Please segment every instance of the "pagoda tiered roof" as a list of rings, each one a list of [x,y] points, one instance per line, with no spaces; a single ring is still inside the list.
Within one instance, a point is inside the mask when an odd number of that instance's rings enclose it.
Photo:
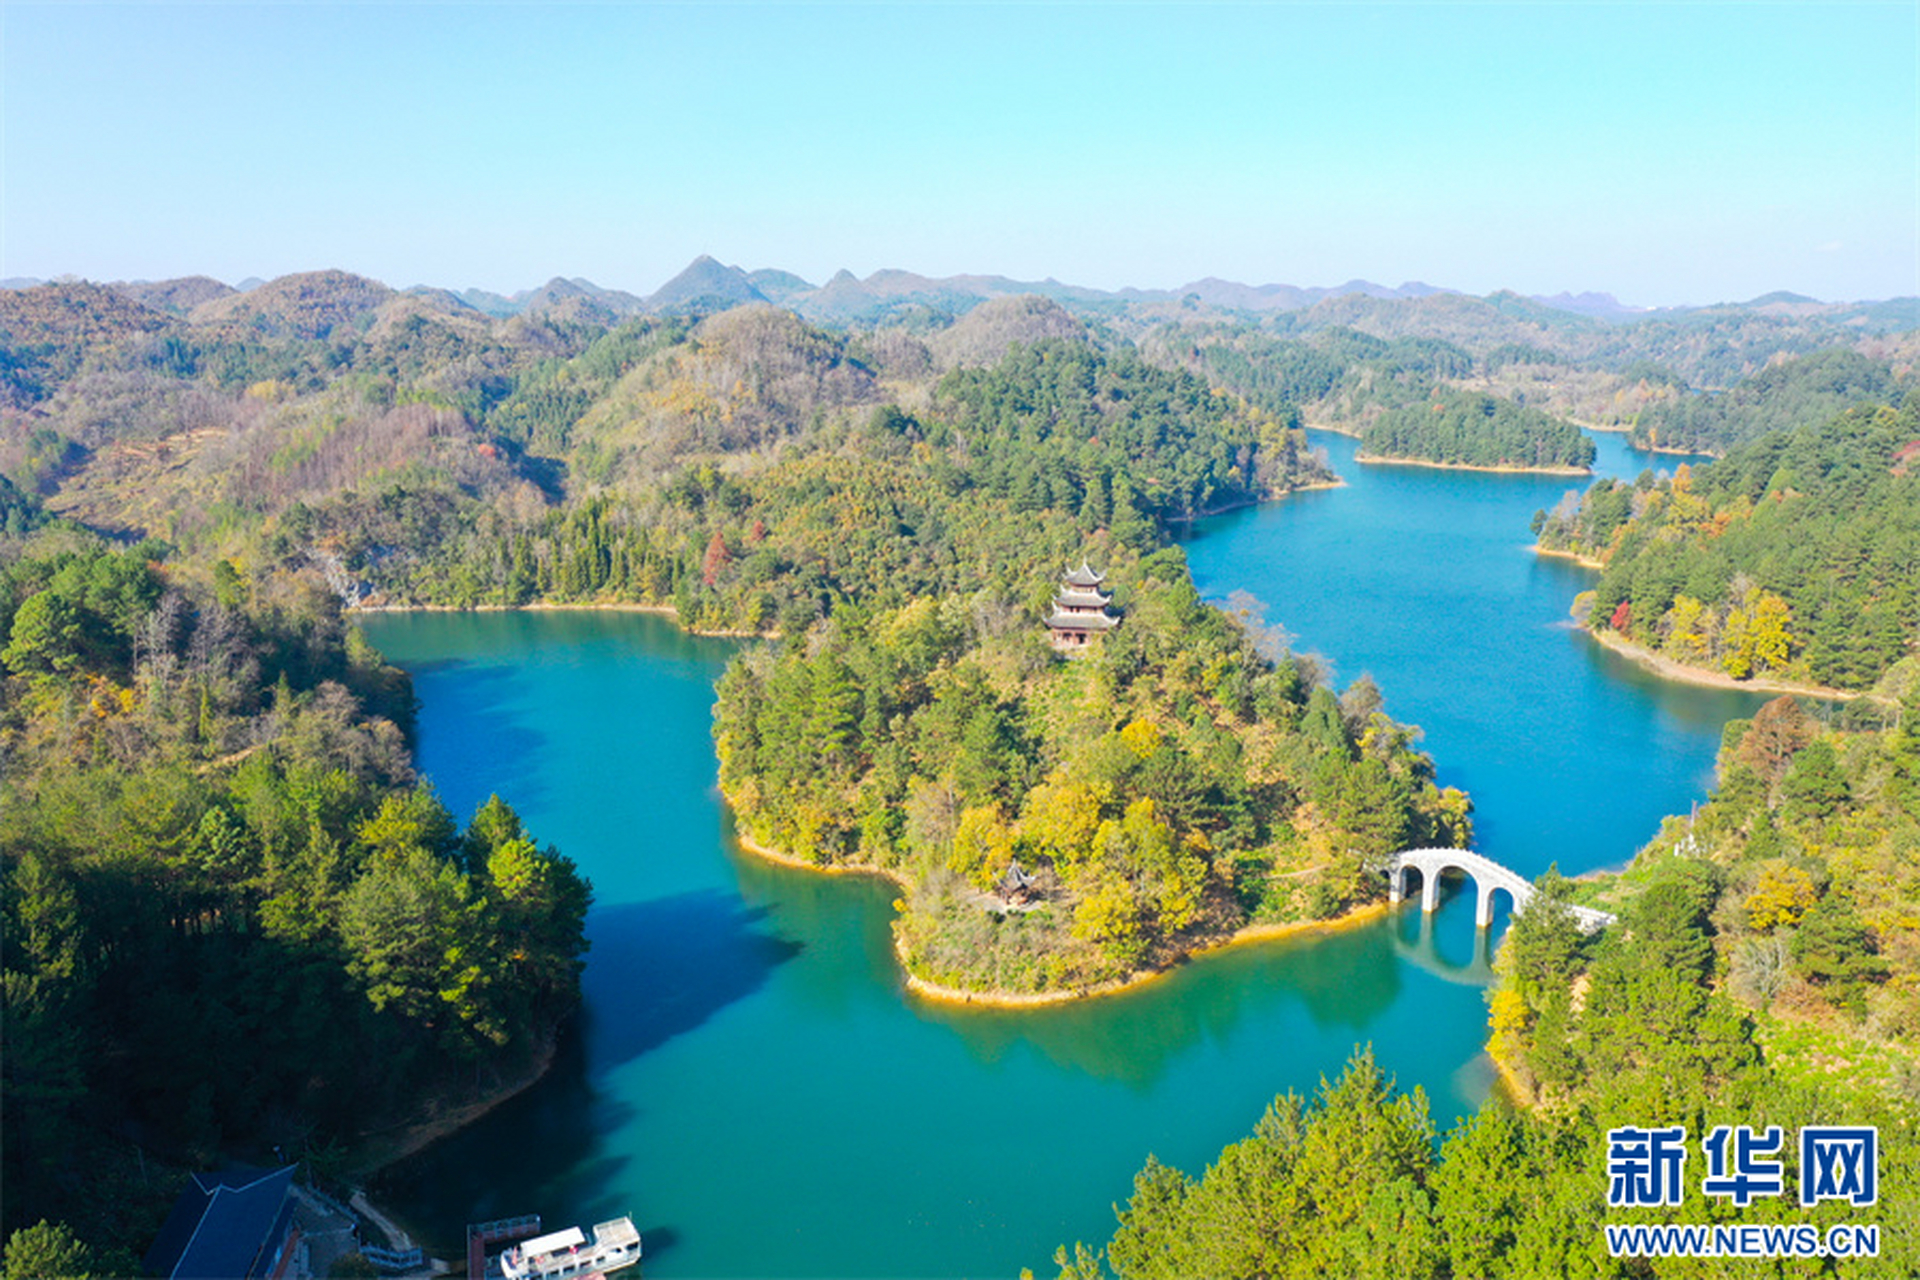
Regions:
[[[1097,612],[1087,613],[1064,613],[1056,611],[1047,616],[1046,625],[1052,630],[1103,632],[1111,630],[1119,625],[1119,619],[1111,615]]]
[[[1064,577],[1064,582],[1071,587],[1086,589],[1098,587],[1104,580],[1104,574],[1094,570],[1084,561],[1079,568],[1070,570]]]
[[[1102,610],[1111,602],[1111,595],[1097,591],[1084,591],[1076,589],[1058,592],[1053,599],[1054,609],[1081,609]]]

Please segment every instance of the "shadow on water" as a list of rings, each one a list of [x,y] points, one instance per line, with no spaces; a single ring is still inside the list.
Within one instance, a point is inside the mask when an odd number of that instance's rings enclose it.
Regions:
[[[437,1256],[455,1258],[463,1256],[465,1223],[517,1216],[562,1203],[558,1184],[573,1181],[579,1170],[606,1163],[600,1154],[600,1126],[630,1121],[633,1109],[596,1093],[589,1084],[584,1040],[575,1026],[564,1031],[551,1067],[536,1085],[501,1104],[481,1120],[383,1171],[376,1180],[375,1193],[408,1206],[411,1229],[423,1234],[426,1247]],[[544,1169],[569,1170],[558,1181],[543,1180],[536,1171]]]
[[[486,762],[497,760],[537,760],[546,758],[554,747],[548,735],[538,730],[520,707],[527,695],[524,674],[506,664],[480,665],[458,658],[410,664],[416,692],[422,703],[458,700],[461,710],[457,736],[446,732],[435,717],[422,718],[419,758],[435,760],[433,773],[455,779],[482,772]],[[546,802],[551,791],[532,770],[516,775],[510,801],[519,810],[536,809]],[[457,820],[469,815],[456,813]]]
[[[1377,924],[1344,931],[1245,944],[1204,956],[1139,989],[1089,1001],[1036,1009],[979,1009],[915,1000],[918,1015],[958,1032],[975,1058],[994,1063],[1023,1041],[1060,1066],[1151,1093],[1173,1065],[1202,1043],[1226,1044],[1246,1026],[1269,1024],[1290,1005],[1319,1029],[1349,1032],[1360,1041],[1404,994],[1391,931]]]
[[[702,1025],[718,1011],[762,988],[773,970],[802,953],[802,944],[760,930],[768,911],[743,904],[736,896],[714,888],[647,901],[619,904],[593,912],[587,928],[593,945],[583,983],[586,1011],[582,1020],[592,1071],[600,1075]]]
[[[1638,697],[1656,705],[1686,728],[1702,733],[1718,733],[1729,718],[1730,709],[1749,715],[1777,695],[1769,691],[1727,688],[1694,684],[1663,677],[1633,658],[1613,650],[1570,622],[1557,625],[1581,646],[1593,668],[1612,684],[1632,690]]]
[[[723,1009],[763,988],[774,969],[801,954],[801,945],[763,932],[765,913],[720,890],[704,890],[656,900],[615,905],[592,913],[587,930],[595,943],[584,981],[584,1011],[564,1032],[546,1077],[469,1127],[383,1172],[380,1188],[419,1210],[430,1244],[444,1256],[457,1256],[463,1244],[455,1232],[466,1222],[561,1208],[594,1221],[628,1212],[625,1167],[631,1157],[605,1143],[605,1136],[635,1121],[639,1109],[602,1084],[610,1071],[702,1026]],[[647,1233],[649,1253],[659,1241],[671,1239],[671,1227]]]

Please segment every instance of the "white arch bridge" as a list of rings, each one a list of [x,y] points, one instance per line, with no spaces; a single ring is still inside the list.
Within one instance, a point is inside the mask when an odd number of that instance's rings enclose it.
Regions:
[[[1516,915],[1523,911],[1535,891],[1531,883],[1520,874],[1484,856],[1466,850],[1447,848],[1427,848],[1399,852],[1387,864],[1390,902],[1397,903],[1405,899],[1408,873],[1415,870],[1421,876],[1421,910],[1430,913],[1438,907],[1440,878],[1448,871],[1460,871],[1474,882],[1477,892],[1475,927],[1484,928],[1491,925],[1495,892],[1505,891],[1509,895],[1512,911]],[[1566,908],[1582,931],[1593,932],[1615,921],[1613,914],[1591,908],[1570,905]]]

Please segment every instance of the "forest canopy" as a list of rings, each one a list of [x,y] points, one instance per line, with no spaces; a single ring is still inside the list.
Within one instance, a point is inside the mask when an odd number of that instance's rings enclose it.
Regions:
[[[1602,482],[1534,521],[1542,549],[1572,552],[1605,565],[1593,594],[1580,600],[1587,626],[1616,633],[1683,663],[1740,678],[1765,676],[1853,690],[1868,690],[1893,666],[1909,658],[1920,635],[1920,482],[1914,446],[1920,439],[1920,397],[1909,396],[1901,409],[1863,406],[1813,425],[1764,436],[1707,466],[1680,468],[1671,478]]]
[[[537,844],[498,797],[461,826],[410,766],[411,685],[343,623],[338,598],[314,584],[275,578],[219,596],[180,582],[155,543],[117,550],[61,525],[18,548],[0,567],[5,702],[0,717],[0,961],[4,961],[5,1228],[64,1221],[108,1257],[138,1257],[165,1209],[132,1173],[136,1159],[201,1168],[236,1150],[260,1160],[276,1144],[326,1162],[371,1131],[525,1074],[550,1049],[555,1029],[576,1003],[590,888],[565,856]]]
[[[1318,920],[1379,893],[1384,856],[1411,843],[1466,843],[1471,815],[1368,679],[1336,694],[1316,664],[1200,599],[1173,536],[1192,516],[1334,480],[1301,428],[1359,433],[1377,453],[1467,465],[1587,466],[1592,447],[1571,424],[1637,429],[1640,443],[1727,453],[1715,466],[1601,486],[1538,519],[1543,545],[1606,563],[1587,618],[1696,667],[1897,693],[1915,634],[1914,408],[1896,409],[1915,359],[1912,300],[1854,308],[1756,303],[1606,322],[1515,296],[1325,297],[1285,309],[1074,291],[983,301],[954,281],[902,295],[842,288],[832,309],[780,272],[733,280],[715,263],[660,306],[567,280],[517,299],[391,288],[344,272],[308,272],[242,291],[205,280],[0,290],[0,874],[4,890],[6,1266],[144,1244],[130,1158],[196,1162],[288,1141],[325,1167],[354,1135],[534,1071],[576,995],[589,886],[500,800],[455,816],[410,768],[411,688],[344,621],[352,605],[669,605],[687,627],[773,637],[727,671],[714,724],[723,780],[748,837],[808,863],[881,869],[902,880],[898,949],[916,977],[966,990],[1073,991],[1159,965],[1248,924]],[[1191,1178],[1148,1161],[1106,1260],[1122,1274],[1543,1274],[1603,1272],[1591,1205],[1598,1136],[1610,1120],[1813,1113],[1828,1097],[1808,1066],[1841,1051],[1870,1068],[1888,1126],[1905,1125],[1898,1062],[1911,1038],[1909,719],[1836,732],[1777,706],[1730,734],[1716,800],[1610,891],[1628,929],[1591,942],[1562,928],[1554,879],[1508,939],[1489,1032],[1535,1111],[1490,1110],[1438,1145],[1421,1100],[1398,1097],[1365,1053],[1312,1099],[1285,1098],[1208,1173]],[[1068,566],[1101,567],[1120,625],[1079,659],[1054,655],[1040,623]],[[1886,1175],[1891,1203],[1911,1204],[1913,1160],[1903,1145]],[[1912,1240],[1888,1249],[1893,1274],[1915,1270]]]
[[[1437,392],[1427,404],[1391,409],[1381,414],[1362,432],[1362,459],[1415,460],[1449,465],[1524,470],[1587,470],[1595,456],[1595,444],[1569,422],[1491,395],[1455,391]]]

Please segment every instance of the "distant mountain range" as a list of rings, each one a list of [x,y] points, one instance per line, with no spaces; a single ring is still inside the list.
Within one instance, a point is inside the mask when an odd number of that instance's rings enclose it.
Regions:
[[[472,288],[457,292],[422,285],[405,291],[446,310],[472,310],[498,318],[546,311],[563,303],[612,316],[702,313],[758,302],[785,307],[813,321],[870,322],[920,310],[958,314],[997,296],[1039,295],[1080,310],[1198,307],[1255,314],[1302,311],[1330,298],[1353,297],[1405,301],[1461,292],[1414,281],[1391,287],[1358,278],[1332,287],[1302,287],[1286,284],[1249,285],[1212,276],[1167,290],[1127,288],[1109,292],[1053,280],[1023,281],[997,275],[963,275],[935,278],[895,269],[877,271],[862,280],[844,269],[818,286],[788,271],[773,269],[746,271],[703,254],[648,297],[601,287],[583,278],[554,278],[542,286],[507,295]],[[267,284],[253,277],[233,287],[201,275],[177,280],[120,282],[106,287],[160,311],[183,316],[206,303]],[[1710,307],[1640,308],[1627,306],[1605,292],[1562,293],[1525,299],[1549,309],[1608,322],[1718,308]],[[1813,315],[1852,304],[1832,304],[1780,290],[1739,304],[1717,304],[1784,316]],[[15,289],[42,284],[42,280],[16,277],[0,280],[0,288]]]
[[[934,278],[898,269],[878,270],[863,280],[842,269],[820,287],[786,271],[764,269],[750,272],[703,254],[644,301],[619,294],[639,311],[662,313],[708,311],[760,301],[786,307],[809,319],[825,321],[871,320],[919,308],[958,313],[992,298],[1035,295],[1078,307],[1193,303],[1223,310],[1262,312],[1302,310],[1328,297],[1357,294],[1380,299],[1413,299],[1451,291],[1414,281],[1393,288],[1358,279],[1326,289],[1277,284],[1253,286],[1211,277],[1171,290],[1127,289],[1107,291],[1062,283],[1058,280],[1024,281],[997,275],[964,275]],[[1613,308],[1625,315],[1628,310],[1607,297]]]
[[[1526,297],[1504,290],[1483,298],[1415,281],[1392,288],[1359,278],[1332,287],[1255,286],[1208,276],[1175,289],[1107,291],[1048,280],[1023,281],[997,275],[926,276],[898,269],[876,271],[863,280],[842,269],[821,286],[777,268],[746,271],[703,254],[649,296],[603,288],[586,279],[555,277],[540,287],[506,295],[471,288],[460,292],[421,284],[402,291],[344,271],[317,271],[231,286],[205,276],[113,283],[100,287],[152,311],[195,323],[249,324],[259,329],[316,337],[346,322],[372,323],[372,310],[390,303],[471,320],[554,317],[608,324],[633,316],[707,314],[755,303],[776,305],[819,324],[903,324],[938,329],[992,299],[1038,296],[1059,304],[1088,322],[1107,317],[1155,323],[1231,315],[1280,319],[1283,326],[1355,325],[1378,333],[1491,334],[1505,325],[1509,341],[1533,342],[1545,329],[1590,326],[1597,331],[1648,319],[1713,321],[1716,316],[1744,316],[1878,333],[1920,329],[1920,298],[1834,304],[1779,290],[1742,303],[1658,309],[1626,307],[1608,292]],[[35,279],[0,279],[0,289],[18,290],[45,283]]]

